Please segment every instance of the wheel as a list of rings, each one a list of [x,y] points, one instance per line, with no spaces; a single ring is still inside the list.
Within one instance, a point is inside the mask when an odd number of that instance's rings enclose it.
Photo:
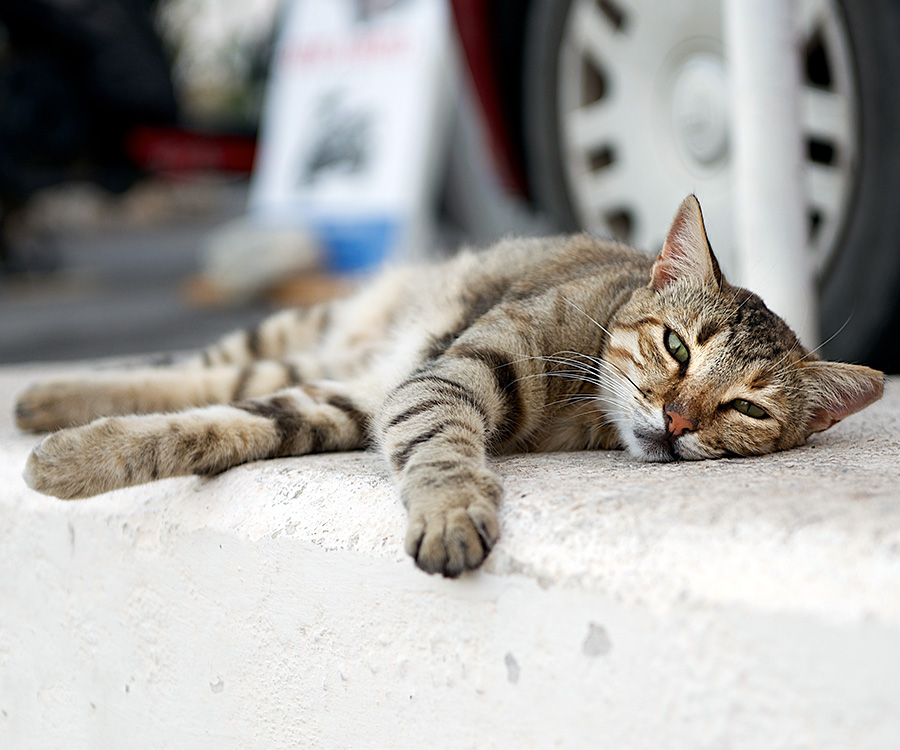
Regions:
[[[704,204],[710,238],[725,271],[735,266],[728,74],[723,49],[722,0],[687,0],[675,4],[647,0],[534,0],[529,18],[524,66],[524,123],[530,181],[536,202],[562,230],[581,228],[612,235],[651,252],[659,249],[673,209],[688,192],[696,192]],[[807,196],[808,240],[821,292],[823,332],[828,356],[895,367],[882,341],[900,317],[900,211],[900,144],[892,136],[900,125],[900,103],[889,91],[900,72],[900,4],[894,0],[842,4],[834,0],[798,0],[798,36],[802,59],[801,124],[806,148],[804,167]]]

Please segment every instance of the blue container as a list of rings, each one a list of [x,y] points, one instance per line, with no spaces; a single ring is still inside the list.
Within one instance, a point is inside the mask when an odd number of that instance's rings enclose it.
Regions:
[[[326,252],[329,270],[339,273],[355,273],[373,270],[381,265],[392,253],[398,239],[399,229],[399,221],[383,218],[385,219],[365,219],[353,220],[349,219],[319,220],[314,222],[314,229]]]

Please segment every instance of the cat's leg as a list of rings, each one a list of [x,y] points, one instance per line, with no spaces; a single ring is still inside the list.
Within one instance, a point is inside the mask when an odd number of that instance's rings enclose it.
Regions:
[[[177,411],[198,406],[226,403],[273,392],[284,387],[326,379],[348,381],[361,374],[366,363],[381,351],[403,288],[405,276],[399,272],[386,275],[353,297],[311,307],[281,312],[269,317],[255,328],[230,334],[216,344],[182,362],[160,367],[127,369],[66,376],[35,384],[20,395],[15,409],[18,427],[37,432],[85,424],[101,416]]]
[[[526,404],[526,394],[534,400],[534,390],[544,388],[540,379],[527,379],[532,366],[528,359],[507,355],[493,348],[457,345],[407,378],[390,393],[378,417],[376,433],[397,480],[400,496],[410,515],[405,548],[423,570],[452,577],[481,564],[498,537],[497,507],[502,493],[500,478],[487,465],[486,455],[489,447],[514,444],[534,426],[534,413]]]
[[[48,431],[85,424],[103,416],[168,412],[215,404],[225,404],[274,392],[284,388],[322,378],[322,366],[313,356],[300,354],[280,361],[263,360],[240,365],[194,365],[137,368],[72,374],[34,383],[18,396],[15,408],[16,423],[21,430]]]
[[[369,416],[346,393],[335,386],[290,388],[273,395],[229,405],[216,405],[173,414],[107,417],[82,426],[58,431],[45,438],[30,454],[25,471],[26,482],[35,490],[66,499],[87,497],[111,490],[173,476],[216,473],[248,461],[326,451],[362,449],[369,441]]]
[[[335,309],[344,302],[336,300],[329,303],[281,311],[266,318],[257,326],[232,332],[188,360],[188,364],[205,366],[226,365],[244,366],[262,360],[281,360],[291,354],[315,349],[330,329]]]
[[[350,295],[313,306],[282,311],[267,318],[254,328],[231,333],[199,354],[194,361],[207,365],[235,364],[244,365],[262,359],[283,359],[295,353],[316,351],[324,356],[324,378],[345,377],[347,366],[354,371],[361,357],[379,348],[385,333],[395,322],[398,309],[416,286],[416,273],[411,269],[396,268],[386,270]]]
[[[17,424],[22,430],[45,431],[85,424],[99,417],[130,414],[147,414],[229,402],[273,392],[282,388],[323,378],[327,370],[314,350],[328,328],[335,303],[279,312],[265,319],[256,327],[231,333],[198,354],[164,366],[129,368],[63,376],[34,384],[18,397],[15,410]]]

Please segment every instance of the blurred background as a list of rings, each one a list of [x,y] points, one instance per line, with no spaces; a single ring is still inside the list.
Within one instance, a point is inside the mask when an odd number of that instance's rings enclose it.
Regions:
[[[279,306],[326,300],[384,262],[441,256],[464,242],[484,245],[501,236],[587,229],[656,253],[678,202],[693,191],[702,202],[710,238],[727,274],[737,266],[731,100],[722,0],[200,0],[0,0],[0,363],[73,359],[197,347],[233,327],[251,324]],[[805,232],[820,302],[820,330],[829,356],[900,372],[895,333],[900,316],[900,62],[900,0],[796,0],[794,20]]]

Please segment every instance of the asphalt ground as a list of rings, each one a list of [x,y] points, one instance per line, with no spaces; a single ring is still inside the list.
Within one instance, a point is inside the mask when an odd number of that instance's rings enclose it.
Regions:
[[[53,270],[0,275],[0,364],[47,361],[62,361],[197,348],[238,327],[250,326],[273,309],[261,302],[234,307],[211,307],[197,304],[186,290],[198,270],[198,249],[206,234],[243,211],[247,187],[239,183],[214,186],[196,186],[192,193],[203,192],[202,200],[185,200],[185,188],[168,193],[158,189],[138,197],[145,210],[128,214],[119,209],[114,197],[76,201],[70,196],[44,202],[32,210],[32,222],[41,228],[27,234],[25,248],[52,260]],[[77,211],[91,216],[72,217]]]

